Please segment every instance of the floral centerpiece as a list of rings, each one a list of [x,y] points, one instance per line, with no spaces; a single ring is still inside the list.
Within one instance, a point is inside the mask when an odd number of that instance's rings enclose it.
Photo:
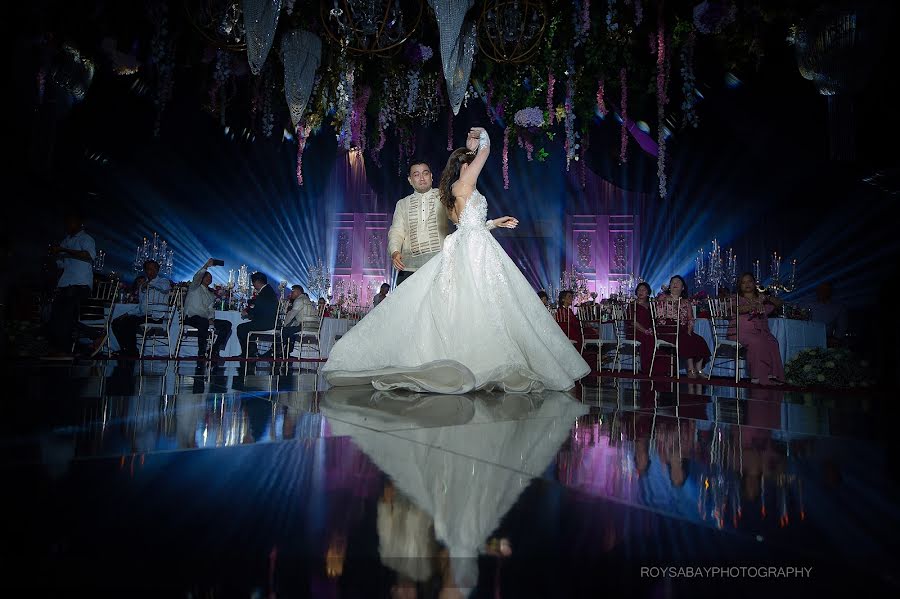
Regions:
[[[807,321],[810,320],[810,309],[795,305],[785,303],[782,310],[785,318],[797,320],[803,320]]]
[[[691,303],[694,307],[696,318],[710,318],[709,303],[708,305],[709,296],[705,290],[700,290],[690,297]]]
[[[233,299],[233,284],[225,284],[227,285],[217,284],[212,287],[212,291],[216,299],[216,304],[220,310],[226,311],[235,309]]]
[[[787,363],[785,370],[786,381],[791,384],[801,386],[811,386],[841,388],[867,387],[873,384],[868,363],[855,356],[850,350],[843,348],[809,348],[801,351]]]

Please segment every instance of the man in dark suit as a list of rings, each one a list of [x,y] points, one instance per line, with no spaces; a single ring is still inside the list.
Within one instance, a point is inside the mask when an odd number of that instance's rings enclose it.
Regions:
[[[270,330],[274,328],[278,309],[278,298],[275,291],[268,285],[266,275],[258,272],[252,274],[250,278],[251,284],[256,292],[256,296],[248,302],[248,307],[242,312],[242,316],[250,320],[237,326],[237,334],[241,347],[242,356],[247,354],[247,341],[250,332]],[[256,357],[255,349],[250,357]]]

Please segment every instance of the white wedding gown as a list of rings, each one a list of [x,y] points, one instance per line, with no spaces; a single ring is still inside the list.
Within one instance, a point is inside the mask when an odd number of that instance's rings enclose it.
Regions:
[[[487,201],[476,189],[460,214],[458,230],[446,238],[441,253],[415,272],[336,343],[322,371],[328,383],[334,386],[369,384],[380,390],[404,389],[438,393],[464,393],[474,390],[501,390],[507,392],[566,391],[591,370],[486,225]]]

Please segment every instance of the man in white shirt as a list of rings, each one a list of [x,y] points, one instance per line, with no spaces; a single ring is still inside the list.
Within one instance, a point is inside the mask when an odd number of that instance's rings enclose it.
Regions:
[[[397,202],[392,223],[388,235],[388,250],[394,267],[398,272],[396,284],[400,284],[414,272],[441,251],[443,242],[449,231],[449,219],[446,209],[440,200],[438,190],[432,188],[433,178],[429,165],[423,160],[413,160],[410,165],[408,180],[415,192]]]
[[[208,330],[211,325],[215,328],[217,338],[212,348],[211,357],[214,360],[218,359],[221,349],[230,337],[232,325],[229,321],[215,318],[215,294],[208,288],[212,283],[212,276],[207,269],[215,262],[211,257],[193,277],[184,303],[185,324],[198,329],[198,358],[202,358],[206,353],[208,338]]]
[[[138,356],[137,341],[137,335],[140,329],[140,325],[147,321],[161,324],[168,307],[168,298],[172,285],[171,281],[159,275],[160,267],[159,263],[154,260],[147,260],[143,267],[146,278],[146,282],[141,285],[138,291],[139,302],[133,312],[118,317],[111,323],[111,327],[120,348],[119,355],[132,356]]]
[[[316,305],[311,300],[300,285],[293,285],[290,292],[291,307],[285,318],[285,325],[283,331],[283,338],[287,343],[296,333],[300,332],[303,319],[308,318],[313,318],[318,316],[318,311]]]
[[[52,353],[47,357],[71,357],[73,336],[78,322],[80,303],[90,297],[93,283],[93,263],[96,254],[95,243],[92,237],[85,232],[81,218],[77,213],[67,214],[64,220],[67,235],[59,245],[50,247],[50,253],[57,257],[57,265],[64,270],[57,283],[57,292],[53,302],[49,324],[49,342]]]

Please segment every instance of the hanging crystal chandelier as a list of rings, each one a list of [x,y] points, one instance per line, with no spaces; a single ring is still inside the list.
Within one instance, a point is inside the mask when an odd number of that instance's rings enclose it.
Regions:
[[[504,63],[520,63],[528,61],[536,52],[543,37],[547,22],[547,14],[542,2],[531,0],[492,0],[484,4],[478,26],[479,31],[478,44],[482,52],[493,61]]]
[[[331,39],[353,52],[365,54],[380,54],[400,47],[416,30],[421,20],[424,8],[424,0],[334,0],[321,3],[320,18],[326,32]]]
[[[246,35],[243,18],[243,11],[240,0],[185,0],[184,8],[187,19],[200,34],[216,47],[237,51],[242,51],[246,49]]]

